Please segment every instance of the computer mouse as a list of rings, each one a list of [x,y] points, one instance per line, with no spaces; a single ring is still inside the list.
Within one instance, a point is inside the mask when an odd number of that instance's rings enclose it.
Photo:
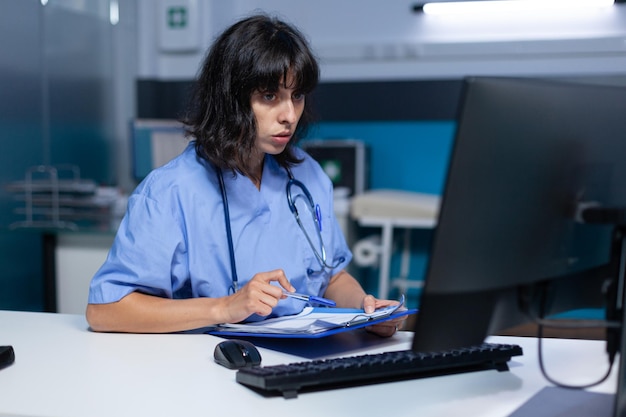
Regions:
[[[231,339],[219,343],[215,348],[214,353],[214,358],[215,362],[230,369],[240,369],[238,368],[257,366],[261,364],[261,357],[260,353],[252,343],[244,340]]]
[[[15,355],[14,350],[12,346],[0,346],[0,369],[1,369],[10,365],[14,363],[15,359]]]

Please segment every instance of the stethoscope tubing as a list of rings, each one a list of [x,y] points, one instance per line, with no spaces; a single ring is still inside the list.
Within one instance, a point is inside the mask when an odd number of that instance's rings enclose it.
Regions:
[[[298,225],[302,231],[320,265],[324,268],[332,269],[335,268],[343,262],[345,258],[340,258],[336,264],[332,265],[326,262],[326,255],[325,246],[321,234],[321,217],[319,208],[315,204],[311,194],[305,185],[301,182],[295,179],[290,169],[286,168],[289,179],[286,186],[286,192],[289,207],[295,218]],[[226,189],[221,168],[216,167],[224,209],[225,226],[227,237],[231,270],[231,279],[232,283],[229,290],[232,294],[238,291],[238,278],[236,266],[228,200]],[[291,187],[295,185],[301,189],[311,207],[312,216],[314,221],[320,242],[321,255],[317,250],[309,235],[303,225],[293,197],[292,198]],[[315,271],[308,270],[309,274]]]
[[[230,257],[231,271],[231,276],[232,282],[230,290],[234,293],[236,293],[238,289],[238,278],[235,259],[231,226],[230,225],[230,217],[228,200],[221,167],[216,167],[217,174],[221,191],[224,209],[223,209],[225,221],[227,238]]]

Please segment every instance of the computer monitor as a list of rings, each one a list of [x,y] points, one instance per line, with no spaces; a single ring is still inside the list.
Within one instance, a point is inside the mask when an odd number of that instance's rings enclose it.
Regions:
[[[607,283],[618,279],[613,255],[616,228],[622,221],[626,200],[626,88],[578,82],[516,78],[478,77],[465,80],[455,141],[416,323],[413,349],[423,351],[438,350],[482,343],[487,335],[529,319],[526,313],[539,309],[546,315],[562,310],[588,307],[615,308],[616,295],[607,296]],[[538,304],[547,295],[550,302]]]
[[[352,196],[362,194],[368,186],[368,152],[365,143],[359,140],[353,139],[308,139],[300,142],[300,146],[310,154],[321,166],[331,180],[335,189],[344,188],[348,196]]]

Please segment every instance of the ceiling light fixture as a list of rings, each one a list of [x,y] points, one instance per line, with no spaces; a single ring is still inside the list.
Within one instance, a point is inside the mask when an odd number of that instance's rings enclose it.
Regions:
[[[419,5],[414,6],[414,11],[430,15],[470,14],[501,13],[532,12],[546,10],[568,10],[584,8],[593,8],[610,6],[614,4],[616,0],[490,0],[484,1],[474,0],[472,1],[455,1],[429,2]]]

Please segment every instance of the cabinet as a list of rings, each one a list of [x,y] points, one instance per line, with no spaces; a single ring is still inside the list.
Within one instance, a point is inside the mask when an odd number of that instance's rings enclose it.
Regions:
[[[61,233],[56,236],[55,259],[56,293],[57,312],[69,314],[84,314],[87,305],[89,286],[92,277],[104,262],[114,239],[114,233],[96,233],[92,234],[74,233]]]

